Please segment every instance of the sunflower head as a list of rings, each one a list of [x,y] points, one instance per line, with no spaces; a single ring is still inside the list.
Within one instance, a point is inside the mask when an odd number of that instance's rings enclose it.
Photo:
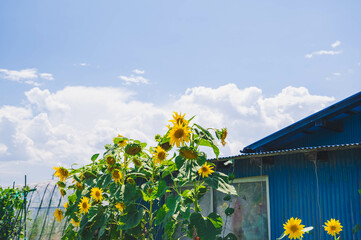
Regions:
[[[119,140],[119,138],[123,138],[125,137],[119,134],[116,138],[113,138],[113,140],[114,144],[120,146],[118,147],[123,147],[127,145],[128,140],[124,139],[123,140]]]
[[[342,227],[343,227],[339,221],[340,220],[336,220],[332,218],[326,222],[325,223],[324,229],[329,235],[334,236],[342,231]]]
[[[215,166],[209,165],[208,165],[206,161],[203,166],[198,170],[199,175],[203,177],[204,179],[204,177],[208,177],[210,175],[215,171],[211,169],[215,168],[213,167]]]
[[[172,146],[170,144],[168,140],[167,142],[160,144],[158,145],[165,150],[166,151],[167,151],[171,150]]]
[[[306,225],[301,225],[301,219],[291,217],[285,224],[283,224],[285,232],[285,235],[288,235],[288,238],[291,239],[298,239],[303,238],[303,234],[304,234],[303,230],[305,226]]]
[[[62,196],[63,198],[66,194],[66,190],[63,188],[59,188],[60,193]]]
[[[69,207],[69,203],[67,202],[65,202],[64,205],[65,210]]]
[[[184,146],[186,147],[181,147],[179,151],[180,155],[185,158],[190,160],[194,160],[198,158],[198,154],[196,150],[192,148],[188,147]]]
[[[91,197],[97,202],[103,201],[102,200],[103,198],[102,193],[102,189],[97,187],[93,188],[91,190]]]
[[[176,112],[174,112],[173,117],[173,119],[168,121],[172,122],[175,125],[181,125],[185,126],[189,124],[189,122],[188,121],[184,119],[185,115],[184,113],[183,116],[180,112],[179,114]]]
[[[167,154],[164,149],[159,146],[156,146],[158,147],[154,150],[153,155],[154,163],[157,164],[162,163],[166,158]]]
[[[105,159],[108,165],[114,165],[115,163],[115,159],[113,155],[107,155],[106,154]]]
[[[114,169],[112,173],[112,177],[114,180],[116,184],[118,182],[119,184],[122,177],[122,174],[120,170],[118,169]]]
[[[222,130],[221,139],[221,143],[224,147],[226,144],[225,140],[226,138],[228,133],[226,128],[223,128]]]
[[[127,182],[131,184],[135,184],[135,180],[133,178],[129,177],[127,178]]]
[[[82,190],[84,188],[82,184],[83,183],[77,182],[76,181],[76,185],[75,183],[77,189]]]
[[[132,159],[133,162],[136,167],[141,167],[142,165],[142,164],[141,160],[136,157]]]
[[[88,212],[89,212],[90,207],[89,198],[88,198],[84,196],[81,200],[79,204],[78,203],[79,211],[80,213],[84,213],[84,214]]]
[[[125,152],[129,155],[133,155],[131,156],[137,155],[140,151],[141,153],[142,148],[140,144],[136,143],[129,143],[131,144],[127,144],[126,148],[125,146]]]
[[[173,147],[175,144],[178,148],[180,145],[184,146],[184,144],[190,141],[190,136],[191,132],[190,127],[189,127],[186,125],[177,125],[179,124],[175,125],[170,129],[168,133],[168,137],[170,137],[170,143]]]
[[[123,213],[125,206],[123,202],[119,203],[116,203],[115,206],[117,209],[121,211],[121,213]]]
[[[69,175],[69,173],[67,169],[63,167],[53,167],[53,168],[55,171],[54,176],[59,178],[61,182],[65,182],[63,181],[66,180]]]
[[[63,212],[58,208],[57,208],[54,213],[54,215],[55,219],[59,222],[61,222],[61,221],[64,217],[63,216]]]

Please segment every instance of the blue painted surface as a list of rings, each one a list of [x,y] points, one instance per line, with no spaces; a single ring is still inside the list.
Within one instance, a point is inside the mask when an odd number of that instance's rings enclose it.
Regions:
[[[315,164],[305,158],[303,154],[293,154],[274,157],[274,165],[257,165],[248,159],[236,160],[234,168],[228,170],[224,172],[234,171],[237,178],[268,175],[269,179],[271,235],[271,239],[275,239],[281,235],[283,231],[283,223],[292,217],[297,217],[302,219],[302,223],[307,226],[314,226],[315,229],[309,235],[305,235],[304,239],[332,239],[327,236],[322,226],[327,219],[334,218],[339,219],[344,227],[341,233],[342,239],[361,239],[361,233],[352,234],[352,229],[357,223],[361,224],[360,203],[360,197],[358,191],[361,187],[361,149],[351,149],[339,151],[328,151],[328,162],[323,162],[317,161],[318,187],[315,171]]]

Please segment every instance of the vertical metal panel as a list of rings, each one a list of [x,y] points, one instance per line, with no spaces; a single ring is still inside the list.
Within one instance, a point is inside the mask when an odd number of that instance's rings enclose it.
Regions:
[[[292,217],[297,217],[302,219],[302,224],[309,226],[314,226],[314,230],[310,234],[306,234],[304,239],[328,239],[322,226],[326,220],[333,218],[338,219],[344,227],[340,237],[343,239],[361,239],[361,233],[352,234],[352,229],[357,223],[361,224],[360,203],[360,197],[358,191],[361,187],[360,185],[361,161],[361,149],[349,149],[351,150],[330,151],[328,154],[329,158],[327,162],[316,161],[316,169],[314,162],[305,158],[303,154],[296,154],[280,156],[276,156],[274,165],[262,165],[254,163],[249,159],[236,161],[234,169],[226,172],[234,171],[237,178],[265,175],[269,176],[270,205],[271,225],[271,240],[281,236],[283,229],[283,223]]]

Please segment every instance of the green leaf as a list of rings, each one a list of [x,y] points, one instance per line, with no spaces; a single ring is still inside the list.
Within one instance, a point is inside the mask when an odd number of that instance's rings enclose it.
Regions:
[[[91,157],[91,159],[93,162],[98,158],[99,154],[99,153],[95,154]]]
[[[217,214],[216,213],[212,213],[206,218],[205,218],[199,213],[195,213],[195,212],[191,214],[190,219],[190,223],[188,227],[189,232],[187,232],[192,234],[193,226],[196,228],[197,234],[201,239],[214,240],[216,239],[217,235],[221,233],[223,224],[222,218]]]
[[[232,215],[234,212],[234,208],[232,208],[228,207],[225,211],[225,214],[228,216]]]
[[[230,201],[231,200],[231,196],[232,195],[228,194],[222,199],[225,201]]]
[[[199,125],[197,124],[193,124],[200,129],[204,134],[207,138],[207,139],[214,140],[213,136],[210,134],[210,132]],[[204,137],[202,136],[200,135],[200,137]]]
[[[213,143],[213,140],[210,140],[200,139],[198,143],[199,145],[204,146],[210,147],[214,150],[213,151],[217,158],[218,158],[220,152],[218,147]]]
[[[175,158],[175,162],[177,169],[180,169],[183,165],[185,161],[185,159],[181,156],[180,155]]]
[[[143,216],[143,208],[137,209],[135,205],[130,205],[127,209],[125,213],[120,217],[120,223],[118,227],[119,230],[125,230],[130,229],[138,225],[140,222]]]
[[[359,223],[358,225],[357,223],[353,229],[352,230],[353,235],[354,234],[361,230]]]
[[[101,183],[101,188],[103,189],[107,188],[109,184],[110,184],[112,180],[112,176],[109,174],[105,174],[105,177],[102,184]]]
[[[226,194],[237,195],[237,194],[236,190],[234,186],[228,183],[228,176],[222,173],[218,172],[215,172],[207,178],[205,178],[205,182],[212,187],[217,190]]]
[[[237,237],[232,233],[231,233],[227,234],[227,236],[223,239],[226,240],[237,240]]]

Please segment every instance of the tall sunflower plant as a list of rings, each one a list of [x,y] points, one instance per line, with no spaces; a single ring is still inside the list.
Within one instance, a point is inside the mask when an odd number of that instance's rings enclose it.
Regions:
[[[193,118],[186,120],[184,114],[174,113],[167,131],[164,135],[157,135],[155,139],[158,145],[150,147],[145,143],[119,135],[113,139],[113,144],[106,144],[104,155],[94,154],[91,159],[91,163],[77,168],[74,166],[69,169],[62,167],[55,167],[55,176],[59,178],[58,186],[63,196],[67,198],[64,211],[57,209],[54,214],[55,218],[59,221],[68,221],[67,226],[62,239],[119,239],[124,240],[143,239],[151,240],[161,235],[163,239],[179,239],[184,236],[194,239],[210,240],[233,239],[230,233],[223,239],[221,235],[223,224],[221,216],[216,213],[212,213],[207,216],[201,214],[200,200],[210,188],[231,195],[237,194],[227,175],[216,171],[214,163],[208,160],[206,155],[200,148],[205,147],[211,148],[218,159],[219,151],[217,140],[224,146],[227,133],[227,129],[207,129],[195,123],[191,124]]]

